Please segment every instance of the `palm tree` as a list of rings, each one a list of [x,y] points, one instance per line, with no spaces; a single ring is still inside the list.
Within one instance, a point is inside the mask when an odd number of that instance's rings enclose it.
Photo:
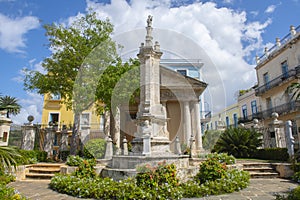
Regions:
[[[17,102],[17,99],[14,97],[9,96],[5,95],[7,96],[0,96],[0,110],[7,110],[7,118],[9,118],[9,114],[11,114],[16,115],[20,113],[21,107]]]
[[[243,157],[244,158],[253,156],[253,155],[257,150],[257,149],[261,144],[262,143],[261,134],[253,129],[249,129],[243,128],[238,127],[238,128],[227,128],[223,134],[222,133],[213,150],[219,153],[228,153],[229,155],[233,155],[234,157],[239,158]]]
[[[17,163],[16,160],[17,158],[21,158],[22,156],[18,153],[16,149],[8,147],[2,146],[0,146],[0,174],[5,172],[5,170],[9,170],[8,171],[11,169],[11,166],[16,167]]]
[[[292,83],[289,87],[288,85],[287,91],[289,94],[292,93],[292,99],[299,100],[300,98],[300,83],[296,82],[297,83]]]

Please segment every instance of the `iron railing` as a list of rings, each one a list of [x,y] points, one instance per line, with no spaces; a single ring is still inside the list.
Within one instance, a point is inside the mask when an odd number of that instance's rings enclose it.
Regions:
[[[291,77],[298,77],[296,76],[300,75],[300,65],[298,65],[298,66],[293,69],[292,69],[287,72],[282,74],[274,79],[263,85],[255,89],[255,91],[256,95],[260,95],[269,90],[279,85],[283,82]]]

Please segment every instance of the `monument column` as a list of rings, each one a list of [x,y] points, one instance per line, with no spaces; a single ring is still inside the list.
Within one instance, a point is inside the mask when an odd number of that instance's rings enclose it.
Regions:
[[[165,128],[166,118],[165,110],[160,101],[160,60],[162,53],[160,50],[160,46],[157,41],[153,47],[152,36],[152,16],[148,16],[146,29],[147,33],[145,40],[145,43],[141,43],[140,50],[137,56],[140,61],[140,102],[137,115],[137,133],[135,134],[135,138],[132,142],[133,146],[133,153],[142,154],[143,150],[143,139],[145,135],[149,134],[151,139],[151,146],[150,151],[147,155],[155,154],[159,154],[163,152],[169,152],[169,142],[168,133]]]

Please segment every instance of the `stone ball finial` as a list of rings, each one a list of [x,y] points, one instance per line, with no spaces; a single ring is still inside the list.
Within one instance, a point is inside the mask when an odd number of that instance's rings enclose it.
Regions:
[[[258,119],[254,118],[256,119],[253,119],[253,123],[256,124],[258,124]]]
[[[277,119],[279,117],[278,113],[274,112],[272,114],[272,118],[275,119]]]
[[[34,119],[35,118],[31,115],[30,114],[27,118],[27,120],[31,123]]]

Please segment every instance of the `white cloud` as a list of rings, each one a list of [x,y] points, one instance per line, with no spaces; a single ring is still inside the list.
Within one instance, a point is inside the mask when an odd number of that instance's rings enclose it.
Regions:
[[[87,0],[87,8],[91,7],[95,9],[99,18],[104,19],[109,18],[115,26],[115,36],[126,34],[130,36],[124,37],[125,43],[134,47],[126,49],[136,55],[140,43],[144,41],[145,33],[146,19],[149,14],[153,15],[154,39],[159,41],[163,50],[168,51],[173,51],[178,57],[185,58],[199,58],[204,61],[203,76],[205,80],[209,85],[209,92],[215,108],[222,108],[225,100],[227,105],[234,102],[234,94],[237,90],[248,88],[254,85],[256,81],[254,66],[246,62],[244,58],[251,55],[255,51],[262,49],[262,39],[261,35],[266,27],[271,23],[271,19],[263,23],[257,21],[251,22],[247,22],[247,13],[233,10],[225,7],[218,8],[216,4],[211,2],[204,3],[198,2],[194,2],[193,4],[176,7],[172,7],[172,2],[167,0],[162,3],[158,0],[149,1],[143,0],[133,0],[129,2],[122,0],[117,0],[113,1],[109,4],[95,3],[97,2]],[[198,45],[197,50],[183,42],[187,38],[189,38]],[[181,39],[175,38],[174,33],[181,35]],[[204,55],[208,55],[208,59],[200,56]],[[204,51],[200,54],[198,51]],[[178,53],[175,49],[179,49]]]
[[[39,27],[39,22],[38,18],[31,16],[27,16],[19,18],[10,18],[0,13],[0,48],[8,52],[14,53],[15,52],[20,53],[24,52],[21,50],[26,47],[26,43],[25,45],[26,40],[24,36],[27,32],[33,29],[35,29]]]
[[[269,5],[265,11],[265,13],[273,13],[275,11],[276,7],[276,5],[270,5],[270,7]]]
[[[232,4],[233,4],[234,0],[223,0],[223,3]]]
[[[22,124],[27,123],[27,117],[30,115],[34,116],[35,120],[32,122],[37,123],[41,123],[41,116],[43,105],[43,97],[40,95],[35,93],[27,92],[27,97],[24,99],[19,99],[18,102],[22,107],[21,110],[20,114],[19,114],[15,116],[11,116],[11,118],[14,124]]]

